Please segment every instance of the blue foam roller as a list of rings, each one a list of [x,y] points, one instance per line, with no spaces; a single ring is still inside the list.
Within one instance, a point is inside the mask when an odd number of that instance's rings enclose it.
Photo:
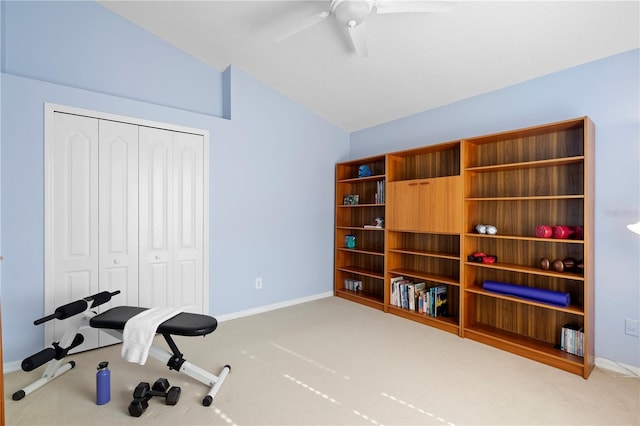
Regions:
[[[483,281],[483,288],[489,291],[523,298],[535,301],[566,307],[570,305],[570,294],[565,292],[561,292],[513,284],[487,280]]]

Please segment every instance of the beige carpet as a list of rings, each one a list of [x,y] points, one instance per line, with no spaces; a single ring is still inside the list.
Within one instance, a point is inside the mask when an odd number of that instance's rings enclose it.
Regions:
[[[16,372],[5,376],[6,425],[124,425],[472,425],[479,424],[640,425],[640,380],[596,369],[588,380],[490,347],[337,298],[327,298],[249,317],[223,322],[214,333],[204,338],[181,338],[176,341],[189,361],[216,374],[225,363],[232,366],[231,372],[211,407],[202,407],[201,401],[207,390],[204,385],[151,359],[143,367],[120,360],[119,345],[71,356],[77,367],[20,401],[11,401],[11,394],[41,375],[44,367],[30,373]],[[177,406],[167,406],[158,398],[152,399],[146,412],[140,418],[130,417],[127,410],[135,386],[141,381],[153,382],[160,377],[167,377],[171,385],[181,386],[182,394]],[[112,374],[112,400],[104,406],[95,406],[95,374],[98,361],[109,361]]]

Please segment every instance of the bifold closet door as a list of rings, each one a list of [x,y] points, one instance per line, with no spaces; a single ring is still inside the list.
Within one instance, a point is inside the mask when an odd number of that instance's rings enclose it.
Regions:
[[[46,202],[51,209],[47,212],[45,271],[47,278],[45,289],[45,314],[51,314],[55,308],[99,291],[98,266],[98,155],[99,127],[97,119],[56,112],[53,125],[54,142],[48,147],[47,160],[46,193],[52,198]],[[45,346],[50,345],[54,341],[59,341],[66,329],[66,321],[54,321],[45,322]],[[83,333],[85,340],[81,348],[89,348],[98,346],[98,333]]]
[[[188,311],[202,313],[206,311],[205,266],[205,179],[206,173],[204,136],[199,134],[169,130],[84,115],[54,111],[48,116],[45,149],[45,314],[51,313],[57,307],[101,291],[121,291],[112,301],[97,308],[101,311],[116,305],[155,307],[167,306],[186,307]],[[83,332],[86,341],[76,351],[85,350],[116,342],[109,335],[86,328]],[[45,324],[45,347],[60,339],[65,332],[66,322],[50,321]]]
[[[118,305],[138,306],[138,130],[138,126],[126,123],[104,120],[99,120],[99,177],[98,182],[99,216],[99,290],[112,292],[116,290],[122,291],[112,301],[99,307],[99,312]],[[99,346],[117,343],[116,339],[104,332],[99,332]]]
[[[139,300],[141,306],[188,306],[188,311],[203,312],[203,225],[204,221],[203,190],[204,141],[202,135],[197,135],[141,126],[139,132],[140,137],[139,168],[139,246],[140,263]]]
[[[46,233],[51,237],[48,243],[47,264],[51,269],[51,280],[46,289],[51,292],[50,303],[46,303],[49,312],[59,306],[101,291],[122,291],[115,300],[117,304],[138,305],[138,235],[137,188],[138,134],[137,126],[123,123],[57,112],[54,119],[54,144],[52,148],[51,177],[46,183],[51,186],[51,225]],[[82,332],[86,341],[75,350],[80,351],[115,342],[107,334],[88,329]],[[60,321],[51,321],[47,323],[51,330],[47,340],[58,341],[64,333],[67,324]],[[110,303],[97,308],[103,310],[110,308]]]

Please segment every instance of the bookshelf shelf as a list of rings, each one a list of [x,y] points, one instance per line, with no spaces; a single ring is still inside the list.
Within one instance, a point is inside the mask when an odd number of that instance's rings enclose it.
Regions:
[[[577,164],[581,164],[584,160],[584,156],[576,156],[572,157],[566,157],[554,158],[546,160],[532,161],[514,163],[494,164],[496,165],[469,167],[465,168],[465,172],[476,173],[502,171],[518,170],[531,169],[535,169],[543,167],[550,167]]]
[[[566,239],[542,238],[526,236],[506,235],[492,235],[472,233],[468,233],[463,236],[473,238],[500,239],[512,240],[527,241],[532,241],[541,243],[562,244],[584,244],[584,240],[570,239]]]
[[[584,276],[578,273],[566,272],[558,272],[531,267],[514,264],[502,263],[486,264],[471,262],[465,262],[465,266],[476,268],[485,268],[497,270],[508,271],[551,277],[570,280],[584,281]]]
[[[406,309],[391,305],[388,308],[388,312],[401,317],[433,327],[453,334],[457,334],[459,329],[459,325],[456,317],[433,317],[424,314],[411,311]]]
[[[388,251],[391,253],[409,254],[417,256],[431,257],[438,258],[454,260],[459,260],[459,254],[453,254],[443,253],[432,251],[426,251],[404,248],[388,249]]]
[[[344,298],[352,301],[358,303],[366,305],[376,309],[383,310],[383,304],[380,300],[379,296],[373,293],[350,291],[352,290],[339,289],[341,290],[336,290],[336,296]]]
[[[389,269],[389,274],[411,277],[419,281],[430,281],[436,283],[445,284],[454,286],[458,286],[460,285],[458,280],[447,276],[416,270],[403,269],[397,268],[399,269]]]
[[[385,255],[383,251],[373,250],[368,250],[360,248],[350,249],[351,248],[338,247],[337,250],[342,251],[353,253],[368,254],[368,255],[379,256],[383,256]]]
[[[583,310],[578,306],[563,307],[547,304],[525,299],[487,291],[479,287],[468,287],[465,291],[493,298],[506,300],[521,304],[540,307],[547,309],[555,310],[575,315],[583,316],[584,314]]]
[[[493,346],[588,378],[595,365],[594,346],[594,251],[593,247],[594,191],[594,126],[586,117],[405,150],[336,164],[335,295],[395,315]],[[483,281],[501,282],[568,294],[569,306],[558,306],[484,290]],[[582,239],[537,238],[535,230],[538,225],[582,226]],[[436,288],[447,293],[441,317],[415,311],[415,302],[428,300],[426,293]],[[576,356],[561,348],[567,327],[580,329],[584,356]],[[548,269],[542,259],[582,261],[583,268],[560,272]],[[470,262],[467,256],[480,252],[498,257],[495,263]],[[476,224],[494,225],[498,230],[496,235],[475,233]],[[385,218],[385,228],[363,228],[377,217]],[[368,165],[372,176],[358,177],[360,165]],[[356,248],[345,248],[346,236],[356,240]],[[347,204],[349,195],[358,195],[357,205]],[[363,287],[355,291],[348,287],[354,280]],[[400,287],[405,299],[398,301]],[[413,304],[405,302],[416,296]]]
[[[464,337],[472,339],[521,356],[559,368],[578,375],[582,375],[584,368],[584,358],[570,354],[559,349],[553,344],[531,338],[525,337],[518,333],[509,332],[504,330],[489,326],[480,324],[476,324],[465,327],[464,332]]]

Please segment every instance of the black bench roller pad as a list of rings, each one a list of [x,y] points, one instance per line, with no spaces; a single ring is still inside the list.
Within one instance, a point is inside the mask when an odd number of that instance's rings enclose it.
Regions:
[[[184,336],[202,336],[213,332],[217,327],[217,320],[211,316],[182,312],[158,326],[157,333]],[[147,309],[142,307],[124,306],[119,306],[110,309],[90,319],[90,327],[106,329],[123,330],[126,323],[129,319]]]

